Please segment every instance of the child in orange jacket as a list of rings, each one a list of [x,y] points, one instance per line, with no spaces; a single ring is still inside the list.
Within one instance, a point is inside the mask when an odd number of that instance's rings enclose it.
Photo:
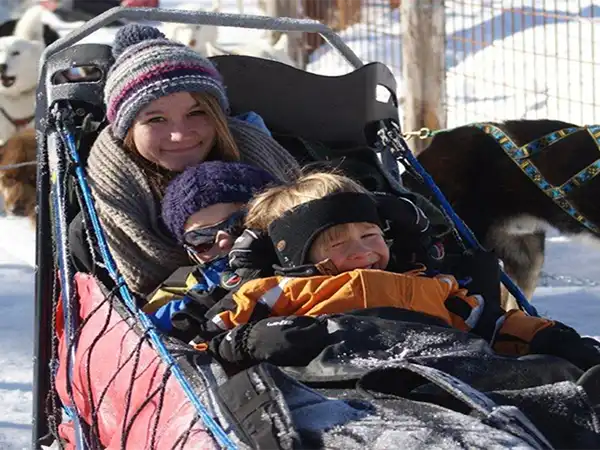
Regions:
[[[247,227],[267,232],[274,245],[281,265],[276,267],[278,276],[249,281],[228,299],[209,312],[209,328],[225,331],[270,317],[295,316],[315,316],[347,312],[358,309],[380,307],[394,307],[421,313],[440,319],[449,326],[484,337],[499,354],[520,355],[531,353],[546,353],[569,358],[571,351],[562,351],[555,345],[567,336],[571,342],[586,344],[574,330],[550,319],[528,316],[520,310],[503,311],[499,304],[486,304],[484,297],[460,287],[453,275],[426,276],[424,267],[405,273],[387,272],[390,256],[388,237],[393,236],[397,239],[418,239],[431,226],[424,213],[410,200],[399,198],[384,210],[376,197],[348,178],[333,174],[319,173],[302,177],[293,184],[271,188],[250,202],[246,223]],[[592,345],[578,365],[589,366],[600,363],[600,352]]]

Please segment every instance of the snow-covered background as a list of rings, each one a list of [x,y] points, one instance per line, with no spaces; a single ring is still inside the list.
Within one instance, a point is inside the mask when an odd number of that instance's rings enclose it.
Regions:
[[[489,1],[484,9],[473,2],[447,1],[448,65],[448,125],[460,125],[471,121],[488,119],[549,117],[579,123],[593,123],[600,106],[600,89],[595,89],[594,79],[600,63],[600,41],[593,31],[597,22],[588,18],[598,13],[599,6],[585,0],[556,2],[520,0],[518,7],[531,13],[518,20],[508,12],[513,2],[506,0]],[[34,230],[26,219],[0,217],[0,349],[0,449],[30,449],[31,428],[34,268]],[[547,257],[541,284],[532,300],[541,314],[561,320],[587,335],[600,336],[600,245],[587,242],[575,242],[567,237],[552,234],[547,241]],[[379,60],[389,65],[398,78],[400,94],[402,90],[398,11],[369,17],[371,24],[358,24],[341,33],[345,40],[356,53],[366,61]],[[328,48],[321,48],[315,53],[308,69],[318,73],[335,75],[347,72],[351,68]],[[260,37],[260,32],[235,29],[221,29],[219,43],[226,47]],[[88,41],[109,42],[115,30],[99,30]],[[253,1],[245,1],[245,13],[262,14]],[[377,25],[377,34],[388,36],[385,44],[376,44],[372,22]],[[223,11],[235,12],[235,0],[223,0]],[[168,7],[183,6],[176,0],[162,0],[160,5]],[[197,4],[211,5],[213,0],[195,0]],[[511,30],[510,36],[501,40],[507,29]],[[530,11],[543,11],[545,15],[534,15]],[[573,19],[564,19],[568,13]]]

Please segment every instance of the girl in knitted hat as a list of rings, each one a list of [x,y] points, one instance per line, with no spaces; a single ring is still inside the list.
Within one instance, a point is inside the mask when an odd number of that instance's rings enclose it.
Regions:
[[[269,173],[255,166],[235,162],[209,161],[187,168],[168,185],[162,203],[162,219],[171,236],[185,249],[192,263],[178,269],[149,296],[149,303],[144,309],[162,331],[172,331],[171,317],[174,313],[190,307],[190,302],[213,304],[229,289],[240,284],[241,278],[229,268],[228,255],[236,238],[242,234],[246,203],[257,193],[269,185],[277,184],[276,179]]]
[[[100,133],[91,150],[87,163],[87,173],[95,203],[113,257],[128,286],[136,293],[147,295],[176,268],[185,264],[189,260],[182,246],[164,232],[161,226],[159,206],[169,181],[188,167],[209,160],[242,161],[267,170],[278,180],[287,181],[294,179],[299,168],[292,156],[266,133],[254,124],[229,116],[229,103],[221,75],[211,62],[186,46],[167,39],[157,28],[132,24],[121,28],[116,35],[113,50],[116,61],[107,76],[104,97],[109,125]]]

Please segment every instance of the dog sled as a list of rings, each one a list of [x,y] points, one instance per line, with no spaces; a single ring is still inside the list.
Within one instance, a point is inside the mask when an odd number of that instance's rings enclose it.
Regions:
[[[432,319],[388,309],[360,311],[328,317],[328,328],[335,330],[336,340],[304,366],[282,367],[263,362],[232,374],[208,354],[158,332],[140,309],[112,261],[85,177],[85,160],[92,141],[105,124],[102,97],[104,77],[112,62],[110,46],[78,43],[84,37],[116,20],[152,20],[319,33],[349,60],[356,70],[340,77],[318,76],[272,61],[236,55],[213,58],[226,83],[233,113],[255,111],[301,163],[324,161],[339,165],[373,191],[402,192],[395,158],[401,150],[395,80],[387,67],[379,63],[363,64],[331,29],[312,21],[137,8],[115,8],[87,22],[85,26],[50,46],[44,54],[37,99],[38,189],[36,300],[36,345],[32,447],[126,449],[233,448],[475,448],[587,448],[600,446],[598,418],[580,383],[581,370],[557,357],[496,358],[483,340],[443,326]],[[69,223],[82,211],[93,271],[77,271],[70,254]],[[418,163],[404,153],[404,162],[418,169]]]

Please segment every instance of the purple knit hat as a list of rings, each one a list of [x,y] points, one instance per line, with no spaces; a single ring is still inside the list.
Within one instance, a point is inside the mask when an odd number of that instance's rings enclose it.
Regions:
[[[167,228],[180,244],[183,244],[184,224],[191,215],[204,208],[219,203],[246,203],[252,198],[254,194],[262,190],[269,184],[276,184],[277,180],[269,173],[258,167],[238,162],[208,161],[187,168],[168,185],[162,203],[162,219]]]
[[[167,39],[162,32],[152,26],[129,24],[120,28],[115,37],[113,45],[113,53],[115,61],[108,74],[104,91],[104,95],[107,111],[107,117],[116,138],[123,139],[140,110],[156,99],[177,92],[194,92],[211,94],[216,98],[225,113],[229,113],[229,105],[221,75],[210,61],[183,44]]]

